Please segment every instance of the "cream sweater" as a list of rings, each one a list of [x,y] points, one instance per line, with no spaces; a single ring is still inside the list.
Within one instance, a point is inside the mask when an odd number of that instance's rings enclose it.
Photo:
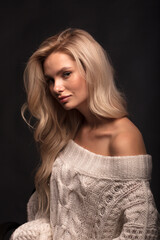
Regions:
[[[50,180],[50,216],[41,216],[37,210],[37,198],[36,191],[30,198],[28,205],[28,222],[18,228],[12,235],[11,240],[40,240],[44,239],[49,240],[128,240],[159,240],[160,236],[158,238],[159,221],[159,217],[149,185],[149,181],[151,177],[152,163],[152,157],[148,154],[144,155],[126,156],[104,156],[93,153],[79,146],[71,139],[66,147],[60,153],[53,165],[52,174]]]

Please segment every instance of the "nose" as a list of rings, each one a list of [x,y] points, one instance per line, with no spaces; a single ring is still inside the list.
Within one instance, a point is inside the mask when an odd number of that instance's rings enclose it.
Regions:
[[[60,80],[55,80],[53,88],[54,93],[57,94],[58,94],[64,91],[64,89],[65,89],[62,81]]]

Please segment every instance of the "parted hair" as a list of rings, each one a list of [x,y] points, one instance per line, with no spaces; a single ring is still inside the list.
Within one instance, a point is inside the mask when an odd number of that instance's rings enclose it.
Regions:
[[[51,94],[44,74],[43,64],[46,58],[53,52],[60,52],[68,54],[76,63],[80,72],[84,75],[88,88],[89,93],[88,106],[92,114],[98,118],[120,118],[128,115],[127,109],[127,105],[124,93],[117,88],[114,79],[114,71],[106,52],[98,42],[87,32],[81,29],[75,29],[69,28],[45,40],[33,54],[29,59],[24,72],[24,81],[27,97],[27,101],[22,107],[22,115],[25,121],[31,126],[29,120],[26,120],[25,115],[26,110],[30,112],[31,116],[35,118],[35,123],[32,127],[34,132],[34,137],[40,150],[41,160],[36,173],[35,180],[35,184],[39,202],[39,210],[43,212],[48,212],[49,208],[50,193],[49,188],[49,184],[53,163],[59,152],[63,149],[70,139],[73,139],[83,120],[82,114],[77,109],[67,110],[64,109]]]

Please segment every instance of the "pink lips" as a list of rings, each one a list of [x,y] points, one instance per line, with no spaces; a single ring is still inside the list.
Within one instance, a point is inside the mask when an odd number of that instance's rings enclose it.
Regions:
[[[62,103],[67,102],[68,98],[72,95],[67,95],[69,96],[63,96],[59,97],[60,102]]]

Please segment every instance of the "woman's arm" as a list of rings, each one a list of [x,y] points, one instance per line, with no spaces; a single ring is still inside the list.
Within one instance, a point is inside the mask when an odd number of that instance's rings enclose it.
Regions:
[[[52,233],[50,225],[49,218],[47,215],[42,216],[38,211],[38,201],[37,192],[35,191],[30,198],[28,204],[27,203],[27,208],[28,222],[22,225],[15,230],[12,235],[10,239],[11,240],[24,240],[22,239],[29,240],[51,240],[52,238]]]
[[[153,196],[150,187],[148,180],[143,180],[141,185],[137,190],[133,191],[126,195],[127,201],[129,200],[131,201],[126,207],[124,204],[123,215],[123,227],[121,233],[119,237],[113,240],[127,240],[131,239],[144,240],[156,240],[160,239],[158,232],[160,229],[160,219],[159,214],[156,208]],[[147,154],[145,146],[141,132],[136,128],[135,128],[130,131],[125,131],[115,137],[112,143],[112,149],[115,155],[124,156],[139,155],[143,155]],[[135,183],[136,186],[136,180]]]
[[[142,181],[138,188],[134,191],[132,191],[127,195],[126,196],[126,202],[128,202],[128,204],[124,206],[122,211],[123,213],[123,225],[122,230],[119,237],[112,240],[128,240],[132,239],[143,240],[156,240],[160,239],[160,216],[156,208],[153,196],[150,189],[148,181]]]
[[[38,198],[36,190],[31,196],[28,202],[27,207],[27,213],[28,221],[30,221],[35,220],[36,216],[36,215],[38,212]]]

